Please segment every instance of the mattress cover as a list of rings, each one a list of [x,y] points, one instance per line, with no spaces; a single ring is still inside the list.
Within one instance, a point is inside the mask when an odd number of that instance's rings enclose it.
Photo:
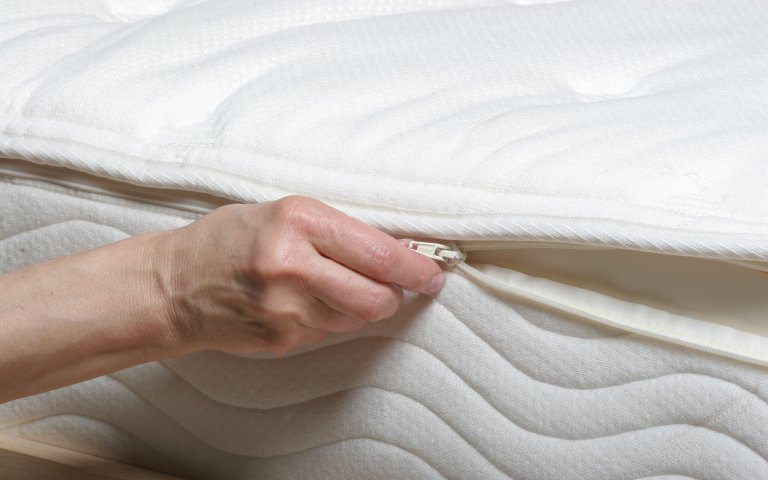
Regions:
[[[195,478],[768,478],[768,331],[764,321],[768,227],[768,146],[768,5],[761,1],[419,1],[297,2],[202,1],[136,2],[98,1],[0,2],[0,57],[9,68],[0,79],[0,269],[4,271],[147,231],[181,226],[226,201],[264,201],[295,193],[312,195],[393,234],[454,242],[471,257],[449,272],[446,287],[434,301],[411,295],[396,318],[277,359],[267,356],[238,357],[211,352],[146,365],[0,406],[0,430]],[[681,286],[654,281],[641,284],[627,255],[642,255],[643,264],[681,266]],[[568,278],[565,256],[577,263],[582,248],[598,257]],[[536,257],[526,247],[548,248],[536,266],[523,267]],[[587,281],[603,274],[612,288],[603,290]],[[689,257],[695,264],[674,263],[669,255]],[[705,297],[725,290],[719,304]],[[716,283],[704,288],[699,271]],[[560,274],[547,276],[548,261]]]
[[[294,193],[313,195],[386,230],[442,238],[518,238],[553,239],[725,257],[766,258],[768,209],[765,160],[768,126],[766,7],[761,0],[710,1],[622,0],[530,1],[460,0],[432,1],[169,1],[141,2],[52,0],[36,2],[3,2],[0,53],[7,67],[0,82],[0,154],[67,166],[134,183],[205,191],[243,201],[263,201]]]

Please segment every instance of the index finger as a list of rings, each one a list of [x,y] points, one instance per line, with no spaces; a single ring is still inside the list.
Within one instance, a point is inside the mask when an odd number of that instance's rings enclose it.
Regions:
[[[310,239],[319,253],[377,281],[396,284],[406,289],[428,294],[436,294],[442,287],[445,280],[443,272],[436,262],[403,246],[399,241],[381,231],[350,217],[328,205],[323,205],[324,210],[318,217],[319,224],[315,233]]]

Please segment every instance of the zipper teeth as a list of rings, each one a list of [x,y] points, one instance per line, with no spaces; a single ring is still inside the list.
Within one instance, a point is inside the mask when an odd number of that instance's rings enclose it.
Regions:
[[[107,179],[60,167],[43,166],[22,161],[6,159],[0,159],[5,164],[0,164],[0,177],[4,177],[16,182],[43,184],[51,185],[78,192],[115,198],[129,201],[139,204],[146,204],[196,215],[203,215],[218,207],[232,202],[223,198],[181,190],[168,190],[141,186]]]

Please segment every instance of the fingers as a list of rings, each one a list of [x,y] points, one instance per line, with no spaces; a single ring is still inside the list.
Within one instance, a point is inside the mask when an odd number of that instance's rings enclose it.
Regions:
[[[326,328],[330,331],[336,332],[359,328],[363,323],[381,320],[395,314],[403,302],[403,291],[396,285],[378,282],[362,275],[332,260],[318,256],[308,268],[306,286],[309,293],[331,309],[344,317],[333,321],[326,325],[314,325],[320,328]]]
[[[303,314],[295,320],[282,322],[265,338],[259,338],[255,346],[269,351],[279,356],[286,354],[295,347],[316,343],[322,340],[330,333],[347,333],[359,330],[365,325],[365,321],[334,309],[318,299],[310,297],[303,309]]]
[[[209,332],[199,343],[233,351],[240,349],[262,349],[281,354],[298,345],[316,342],[329,333],[352,332],[367,323],[394,315],[403,303],[403,288],[429,294],[437,293],[444,283],[444,273],[434,261],[410,250],[392,237],[318,201],[304,197],[287,197],[280,200],[257,205],[239,205],[219,209],[178,233],[180,240],[172,243],[181,250],[171,258],[182,259],[179,277],[174,277],[174,287],[183,293],[173,296],[184,299],[174,311],[182,312],[177,323],[189,330]],[[216,325],[203,329],[199,325]]]
[[[308,312],[301,325],[317,331],[324,331],[330,333],[347,333],[359,330],[367,323],[363,320],[341,312],[328,306],[328,305],[315,298],[312,307],[308,309]]]
[[[322,340],[328,335],[327,331],[322,330],[299,324],[293,324],[278,331],[271,340],[266,345],[264,349],[269,351],[276,355],[280,356],[284,355],[294,348],[305,345],[316,343]]]
[[[329,332],[325,330],[308,327],[306,327],[302,332],[296,344],[298,346],[308,345],[319,342],[326,338],[328,336]]]
[[[434,261],[408,249],[392,237],[376,229],[354,219],[328,206],[322,205],[326,220],[319,224],[309,239],[319,253],[381,283],[394,283],[406,289],[428,294],[436,294],[444,285],[444,273]]]
[[[359,330],[365,325],[366,321],[358,317],[341,312],[316,298],[310,297],[303,309],[304,314],[295,321],[281,323],[267,338],[259,339],[263,349],[268,350],[279,356],[286,354],[295,347],[316,343],[322,340],[330,333],[347,333]]]

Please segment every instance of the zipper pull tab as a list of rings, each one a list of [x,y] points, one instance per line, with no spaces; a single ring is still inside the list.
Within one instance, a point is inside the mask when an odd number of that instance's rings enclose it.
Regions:
[[[446,263],[449,266],[453,266],[466,259],[466,253],[460,250],[456,244],[447,245],[436,243],[417,241],[410,241],[408,245],[409,249],[433,259],[439,261]]]

